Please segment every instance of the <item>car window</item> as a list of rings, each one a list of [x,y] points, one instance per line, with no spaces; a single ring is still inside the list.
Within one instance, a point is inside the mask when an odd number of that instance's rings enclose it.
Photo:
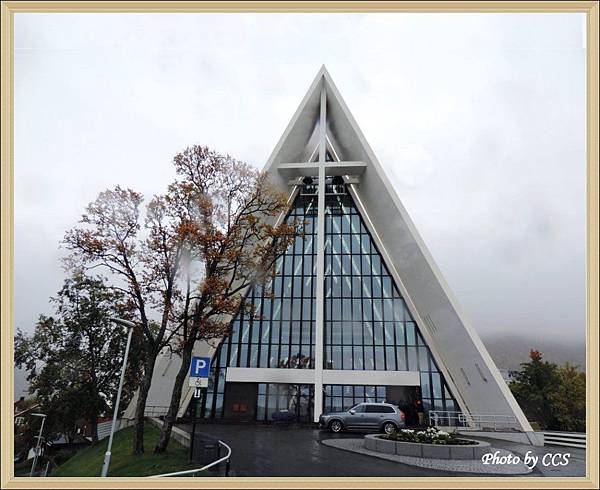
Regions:
[[[394,413],[394,409],[392,407],[383,405],[367,405],[367,413]]]
[[[354,406],[349,410],[353,410],[357,413],[364,413],[365,411],[365,405],[359,404]]]

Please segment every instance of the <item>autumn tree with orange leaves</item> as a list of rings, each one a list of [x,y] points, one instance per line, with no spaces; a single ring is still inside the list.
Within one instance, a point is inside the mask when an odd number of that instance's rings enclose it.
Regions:
[[[287,223],[281,218],[287,207],[287,198],[273,187],[264,173],[260,173],[243,163],[229,158],[221,158],[201,147],[192,147],[177,155],[174,162],[180,180],[171,186],[171,191],[194,197],[198,215],[189,232],[194,236],[191,260],[201,265],[202,278],[192,298],[191,315],[185,317],[185,327],[181,332],[179,353],[183,361],[176,376],[168,411],[164,419],[159,441],[154,452],[166,451],[179,407],[183,387],[187,378],[195,342],[228,335],[232,318],[242,307],[253,313],[245,302],[245,292],[251,284],[265,284],[272,273],[276,260],[281,256],[301,230],[302,222]]]
[[[182,367],[176,378],[170,405],[156,450],[160,452],[167,447],[183,384],[185,380],[195,342],[222,337],[228,333],[230,318],[240,308],[244,307],[244,293],[249,284],[265,280],[277,258],[293,239],[299,228],[297,224],[275,223],[287,207],[286,198],[272,187],[266,176],[244,163],[199,146],[192,146],[176,156],[173,162],[178,176],[163,195],[154,196],[145,206],[142,194],[118,186],[100,193],[96,200],[88,205],[79,225],[66,233],[64,243],[70,254],[65,260],[68,267],[101,270],[106,274],[110,287],[125,294],[134,307],[141,336],[143,371],[136,399],[133,453],[138,454],[144,451],[144,413],[157,357],[167,347],[182,357]]]

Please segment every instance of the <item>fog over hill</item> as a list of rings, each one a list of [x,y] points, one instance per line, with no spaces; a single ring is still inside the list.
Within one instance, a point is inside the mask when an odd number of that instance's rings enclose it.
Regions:
[[[482,340],[499,369],[518,370],[520,363],[528,361],[531,348],[540,351],[543,359],[561,365],[567,362],[579,366],[581,370],[585,372],[586,352],[585,341],[572,341],[572,342],[547,339],[531,336],[521,336],[510,333],[504,334],[482,335]]]

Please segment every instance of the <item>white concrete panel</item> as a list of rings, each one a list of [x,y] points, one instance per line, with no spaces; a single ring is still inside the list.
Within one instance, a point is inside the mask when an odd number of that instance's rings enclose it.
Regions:
[[[226,371],[226,382],[241,382],[264,383],[275,383],[308,384],[312,385],[315,381],[315,371],[312,369],[297,369],[275,368],[239,368],[229,367]]]
[[[363,173],[367,165],[363,162],[344,161],[340,162],[320,164],[319,162],[305,163],[285,163],[278,166],[278,172],[286,179],[294,178],[300,176],[314,176],[318,174],[319,168],[324,167],[327,176],[359,175]]]
[[[325,178],[326,140],[326,92],[325,87],[321,85],[320,113],[319,130],[320,128],[319,146],[318,191],[317,230],[316,285],[316,298],[314,356],[315,360],[314,379],[314,402],[313,421],[318,422],[323,406],[323,362],[325,327],[324,322],[324,273],[325,253],[324,249],[325,239],[325,193],[326,189]]]
[[[167,353],[159,355],[154,370],[151,387],[147,399],[147,407],[157,406],[162,407],[169,405],[172,392],[174,379],[181,366],[181,359],[179,355],[168,352]]]
[[[159,355],[156,362],[154,370],[150,389],[148,394],[146,406],[149,411],[153,407],[167,407],[170,403],[175,378],[181,366],[181,357],[168,351]],[[213,346],[206,342],[197,342],[193,352],[193,356],[210,357],[213,355],[215,350]],[[183,387],[180,402],[180,406],[178,416],[182,416],[193,393],[193,388],[188,387],[186,382]],[[125,418],[133,418],[135,414],[135,405],[137,401],[137,391],[123,414]]]
[[[418,386],[420,382],[419,372],[409,371],[373,371],[329,370],[322,370],[323,384],[368,385],[399,386]],[[237,368],[229,367],[226,373],[226,382],[274,383],[315,384],[315,370],[309,369],[256,368]]]
[[[387,256],[386,264],[402,282],[401,288],[419,327],[428,342],[450,385],[454,387],[455,395],[462,410],[480,414],[511,415],[517,417],[523,431],[531,432],[531,427],[476,332],[460,308],[437,266],[389,181],[326,69],[322,67],[264,168],[283,192],[287,190],[287,179],[277,171],[278,165],[291,162],[282,156],[289,157],[295,151],[283,152],[284,147],[297,148],[306,137],[306,131],[301,129],[308,119],[317,117],[321,80],[327,92],[327,136],[336,143],[336,149],[341,160],[366,162],[367,167],[356,190],[383,247],[382,254]]]
[[[444,365],[449,376],[465,404],[463,410],[481,414],[515,415],[524,431],[531,431],[531,427],[501,376],[479,337],[459,308],[456,300],[375,156],[328,74],[324,73],[330,93],[327,100],[336,102],[340,112],[331,116],[339,118],[342,132],[337,139],[342,142],[348,141],[352,153],[345,158],[365,160],[369,165],[361,180],[358,191],[371,221],[391,261],[390,267],[394,268],[397,275],[401,278],[410,301],[415,305],[418,314],[415,319],[421,330],[427,333],[432,347],[438,354],[438,362]],[[362,148],[360,152],[355,149],[357,142]]]

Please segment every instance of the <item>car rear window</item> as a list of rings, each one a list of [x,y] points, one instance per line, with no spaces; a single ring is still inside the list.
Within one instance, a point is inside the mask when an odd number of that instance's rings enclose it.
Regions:
[[[380,405],[368,405],[367,408],[367,413],[395,413],[394,409],[390,406]]]

